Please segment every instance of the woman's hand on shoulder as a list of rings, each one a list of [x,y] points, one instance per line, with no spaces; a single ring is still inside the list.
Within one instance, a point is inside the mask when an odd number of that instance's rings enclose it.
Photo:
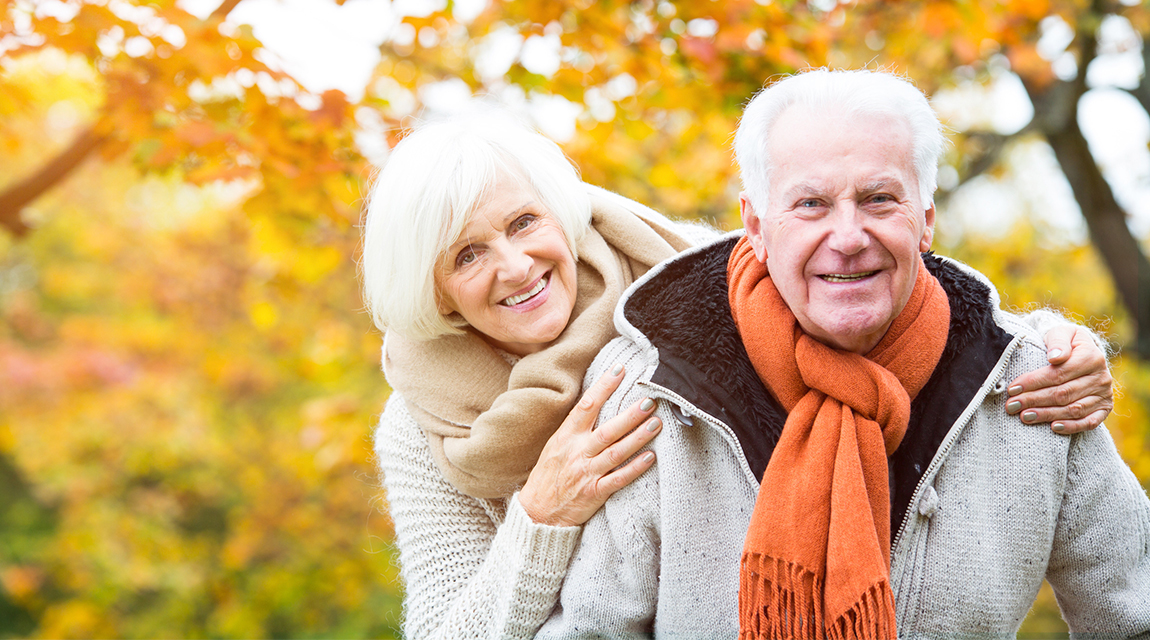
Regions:
[[[1113,408],[1113,380],[1108,369],[1105,355],[1094,341],[1089,331],[1081,327],[1067,325],[1055,327],[1045,334],[1049,365],[1023,375],[1010,382],[1006,407],[1008,414],[1021,414],[1021,421],[1030,424],[1050,423],[1053,431],[1067,435],[1093,429],[1100,425]]]
[[[545,446],[538,461],[519,494],[519,499],[527,515],[536,523],[557,526],[574,526],[583,524],[602,506],[611,495],[633,481],[653,464],[656,455],[649,451],[620,466],[656,436],[661,428],[661,420],[651,416],[655,406],[654,400],[645,399],[632,405],[628,409],[593,429],[601,407],[623,380],[623,367],[617,364],[615,369],[605,374],[586,392]]]

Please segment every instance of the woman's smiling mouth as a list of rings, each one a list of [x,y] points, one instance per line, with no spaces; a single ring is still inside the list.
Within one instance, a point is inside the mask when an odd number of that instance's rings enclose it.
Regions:
[[[526,292],[518,295],[514,295],[507,298],[499,303],[504,306],[512,307],[530,299],[545,288],[550,278],[550,271],[541,277],[537,283]]]

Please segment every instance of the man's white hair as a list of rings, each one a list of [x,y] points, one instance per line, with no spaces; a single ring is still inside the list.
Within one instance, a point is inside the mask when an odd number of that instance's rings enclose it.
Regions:
[[[897,118],[909,125],[913,149],[913,163],[923,209],[931,207],[937,184],[938,163],[945,146],[942,125],[923,93],[905,79],[886,72],[863,70],[829,70],[824,68],[806,71],[783,79],[758,92],[746,106],[735,134],[734,149],[743,186],[757,215],[761,216],[767,211],[771,172],[770,137],[774,123],[789,107],[794,106],[819,117],[850,116],[884,116]]]
[[[380,331],[391,330],[411,339],[424,340],[462,331],[438,312],[434,272],[446,249],[458,240],[478,205],[484,201],[493,187],[505,180],[519,181],[534,192],[542,206],[559,224],[577,261],[576,245],[590,225],[590,203],[577,171],[556,143],[522,125],[505,112],[489,108],[424,124],[396,145],[370,191],[363,228],[362,272],[365,304]]]

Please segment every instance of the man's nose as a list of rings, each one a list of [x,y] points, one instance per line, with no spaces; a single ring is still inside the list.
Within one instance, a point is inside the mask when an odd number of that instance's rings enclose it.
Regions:
[[[864,250],[869,246],[870,236],[864,226],[865,221],[863,215],[853,203],[846,203],[836,208],[836,215],[832,216],[830,221],[832,225],[828,242],[829,248],[844,255],[854,255]]]
[[[502,281],[514,283],[525,281],[529,276],[534,261],[523,249],[512,242],[504,242],[497,249],[497,275]]]

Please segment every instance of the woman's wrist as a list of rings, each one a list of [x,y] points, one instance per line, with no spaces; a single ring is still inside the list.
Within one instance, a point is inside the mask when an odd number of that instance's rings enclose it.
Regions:
[[[526,486],[512,498],[520,504],[519,505],[524,514],[533,524],[554,527],[577,527],[583,524],[579,522],[573,522],[557,513],[555,509],[543,507],[534,497],[534,493]]]

